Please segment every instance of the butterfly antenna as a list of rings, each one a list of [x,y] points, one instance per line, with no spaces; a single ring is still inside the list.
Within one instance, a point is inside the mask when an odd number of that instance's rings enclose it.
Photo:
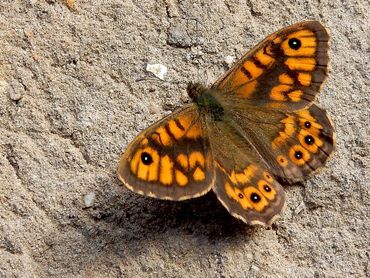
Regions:
[[[182,83],[178,81],[164,80],[163,80],[159,78],[154,76],[155,77],[144,77],[136,79],[135,82],[152,81],[160,82],[162,83],[177,84],[175,85]]]

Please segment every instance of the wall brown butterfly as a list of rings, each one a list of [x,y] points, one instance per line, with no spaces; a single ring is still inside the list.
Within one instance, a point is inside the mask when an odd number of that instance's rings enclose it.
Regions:
[[[247,53],[229,70],[209,88],[196,84],[189,84],[187,93],[193,102],[157,122],[139,134],[130,144],[120,160],[118,174],[121,181],[131,190],[140,194],[162,199],[181,200],[198,197],[205,194],[212,189],[220,201],[231,214],[249,224],[269,225],[279,216],[284,205],[285,195],[282,187],[277,178],[287,183],[298,181],[324,165],[334,148],[334,132],[332,123],[324,111],[313,103],[327,74],[329,34],[318,21],[307,21],[290,26],[272,34]]]

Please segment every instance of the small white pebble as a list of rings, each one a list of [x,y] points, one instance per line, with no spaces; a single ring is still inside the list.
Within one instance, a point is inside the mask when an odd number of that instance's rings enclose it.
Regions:
[[[250,268],[250,271],[256,273],[260,271],[260,268],[254,265],[253,264]]]
[[[226,56],[224,60],[226,64],[230,66],[234,61],[235,59],[235,57],[229,55],[227,56]]]
[[[296,215],[300,213],[304,210],[305,210],[306,207],[303,201],[295,208],[294,212]]]
[[[161,109],[156,105],[154,104],[148,107],[149,113],[153,115],[157,115],[161,113]]]
[[[167,71],[167,67],[161,64],[147,64],[146,69],[147,71],[152,73],[157,77],[162,80],[164,80],[164,76],[166,75]]]
[[[93,206],[95,199],[95,192],[91,192],[87,193],[84,197],[84,201],[86,209],[87,208]]]

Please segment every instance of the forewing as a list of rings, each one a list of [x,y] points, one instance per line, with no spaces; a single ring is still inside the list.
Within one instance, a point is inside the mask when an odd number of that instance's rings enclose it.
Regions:
[[[329,36],[325,28],[318,21],[307,21],[290,26],[272,34],[241,58],[225,75],[215,82],[212,88],[219,93],[219,99],[228,98],[224,101],[238,102],[248,100],[248,103],[258,106],[292,111],[300,109],[310,104],[314,99],[327,75],[328,53],[327,54]]]
[[[199,115],[197,108],[192,104],[176,112],[175,112],[151,126],[138,135],[127,148],[121,158],[119,165],[118,174],[121,181],[131,190],[137,193],[161,199],[182,200],[200,196],[208,192],[214,183],[215,177],[214,167],[207,132],[204,128],[203,117]]]

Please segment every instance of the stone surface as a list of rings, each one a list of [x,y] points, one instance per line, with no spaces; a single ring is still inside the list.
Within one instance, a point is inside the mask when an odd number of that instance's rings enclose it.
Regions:
[[[367,0],[275,1],[173,1],[95,1],[77,0],[69,10],[65,1],[22,1],[4,0],[0,4],[0,277],[264,277],[364,277],[369,274],[370,219],[369,192],[370,169],[369,142],[370,98],[369,79],[370,6]],[[116,168],[121,152],[139,131],[183,103],[187,81],[198,81],[209,84],[225,71],[224,56],[239,57],[266,36],[280,28],[307,19],[318,19],[329,28],[332,36],[330,52],[331,71],[317,102],[331,115],[337,129],[337,152],[324,169],[304,183],[286,187],[287,205],[283,218],[270,228],[248,227],[228,214],[212,193],[198,199],[176,203],[156,200],[135,195],[122,187],[116,176]],[[169,68],[165,81],[152,79],[145,70],[146,63],[158,60]],[[93,192],[97,195],[91,207],[85,208],[84,195]],[[294,213],[303,201],[305,210]]]

